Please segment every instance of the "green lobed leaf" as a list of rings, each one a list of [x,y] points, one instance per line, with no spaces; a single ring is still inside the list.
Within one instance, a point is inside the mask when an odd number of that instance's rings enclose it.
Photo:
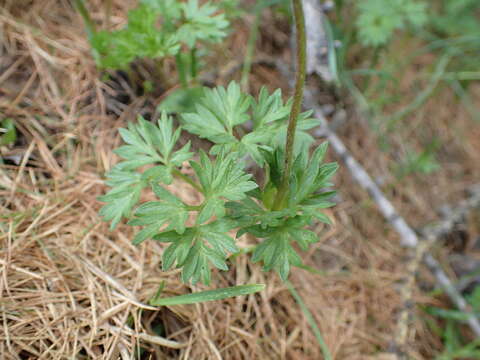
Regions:
[[[174,168],[181,166],[183,162],[191,158],[192,154],[189,150],[190,142],[177,151],[173,150],[180,136],[181,128],[173,129],[173,120],[163,112],[156,126],[140,117],[137,124],[129,123],[127,129],[118,129],[123,140],[127,144],[116,149],[115,153],[124,159],[111,170],[107,174],[106,184],[112,188],[106,195],[99,197],[99,200],[108,203],[99,211],[106,221],[111,221],[111,229],[115,228],[122,217],[129,217],[132,209],[138,201],[143,188],[150,184],[163,183],[168,184],[172,182],[172,177],[171,173]],[[185,217],[184,208],[167,195],[166,190],[162,192],[162,188],[157,185],[153,185],[158,197],[166,197],[163,203],[163,210],[151,206],[150,211],[165,214],[156,221],[147,221],[149,217],[142,213],[143,223],[146,227],[139,232],[133,242],[138,243],[155,234],[162,225],[169,223],[168,228],[173,228],[181,232],[184,227],[182,221]],[[146,165],[154,165],[141,173],[133,171]],[[146,209],[147,205],[140,209],[139,214]],[[139,225],[140,220],[136,219],[133,223]]]
[[[217,6],[209,2],[199,5],[198,0],[189,0],[185,3],[181,3],[181,7],[183,12],[184,22],[178,29],[178,36],[179,40],[185,43],[189,48],[193,48],[198,40],[213,42],[218,42],[226,36],[226,29],[230,23],[226,19],[224,13],[216,14],[219,9]]]
[[[123,140],[127,145],[122,146],[114,151],[118,155],[126,160],[116,166],[126,171],[138,168],[145,165],[162,163],[165,167],[156,167],[155,170],[149,170],[145,175],[147,178],[153,176],[155,180],[159,180],[167,184],[171,183],[172,179],[170,174],[173,168],[181,166],[183,162],[189,160],[193,154],[189,151],[190,147],[190,143],[185,144],[181,149],[174,151],[174,149],[181,133],[181,127],[173,130],[173,119],[163,112],[157,123],[157,126],[139,116],[138,124],[128,123],[128,129],[118,129]]]
[[[273,269],[277,271],[283,281],[287,281],[291,265],[298,266],[302,264],[301,258],[295,251],[291,245],[288,234],[277,231],[271,236],[262,241],[256,248],[253,254],[252,259],[253,262],[263,261],[263,271],[269,271]]]
[[[111,171],[107,173],[107,179],[106,184],[114,187],[105,195],[98,197],[98,200],[107,203],[100,209],[99,213],[104,219],[104,221],[111,221],[111,226],[109,227],[113,230],[123,217],[129,217],[132,209],[139,199],[141,191],[147,184],[141,179],[141,174],[123,170],[115,166]]]
[[[385,6],[385,2],[381,0],[362,0],[357,3],[359,14],[356,21],[356,25],[361,43],[366,46],[378,46],[385,45],[391,38],[395,30],[404,29],[408,23],[415,27],[419,27],[425,24],[428,19],[427,9],[427,5],[424,1],[410,0],[390,0],[389,6]]]
[[[256,188],[257,184],[251,180],[251,175],[244,172],[242,162],[238,160],[237,154],[233,153],[226,155],[223,153],[218,156],[214,163],[210,160],[206,153],[201,152],[200,157],[200,162],[191,161],[191,165],[198,177],[205,200],[202,205],[202,209],[197,220],[198,223],[202,223],[208,220],[212,216],[222,217],[225,213],[225,207],[223,198],[230,200],[240,200],[245,198],[247,192]]]
[[[185,223],[188,219],[189,213],[186,205],[180,200],[160,185],[153,183],[152,188],[155,194],[161,201],[152,201],[144,203],[137,208],[134,214],[135,218],[129,221],[129,225],[147,226],[135,236],[133,243],[138,244],[158,233],[163,225],[167,225],[164,231],[174,230],[179,234],[183,234],[185,230]]]
[[[234,253],[239,251],[234,241],[226,232],[237,226],[235,222],[226,220],[218,221],[218,220],[208,224],[187,228],[183,234],[179,234],[174,231],[168,231],[152,236],[155,240],[172,244],[164,251],[162,269],[167,270],[175,263],[182,268],[182,280],[186,282],[190,281],[194,284],[200,281],[207,285],[210,283],[211,273],[210,265],[222,270],[229,270],[226,261],[228,253]]]
[[[265,125],[278,120],[286,119],[289,115],[291,110],[292,100],[289,100],[287,104],[284,104],[282,97],[281,89],[278,89],[270,95],[266,87],[262,87],[257,100],[253,99],[252,102],[252,120],[254,125],[254,129],[262,128]]]
[[[216,142],[235,142],[235,138],[233,135],[233,130],[234,126],[244,123],[249,119],[247,112],[250,105],[250,97],[242,93],[238,84],[232,81],[226,89],[220,86],[214,89],[204,88],[204,95],[200,100],[199,104],[197,104],[195,113],[187,114],[183,114],[184,126],[186,130],[201,137]],[[225,139],[221,135],[226,135]]]

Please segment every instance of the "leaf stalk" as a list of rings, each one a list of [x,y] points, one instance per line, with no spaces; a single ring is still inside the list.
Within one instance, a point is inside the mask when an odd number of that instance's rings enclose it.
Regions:
[[[189,184],[195,189],[201,193],[203,193],[203,191],[198,183],[197,183],[187,175],[183,174],[182,172],[177,169],[173,169],[172,172],[173,175],[178,178],[181,179]]]

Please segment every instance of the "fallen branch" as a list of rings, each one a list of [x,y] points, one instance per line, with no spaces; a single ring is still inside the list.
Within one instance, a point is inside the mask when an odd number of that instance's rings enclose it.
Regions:
[[[441,233],[446,231],[451,221],[444,223],[434,231],[426,232],[421,239],[404,219],[398,213],[390,202],[361,165],[354,159],[338,136],[334,132],[330,130],[326,121],[318,105],[314,103],[311,94],[307,90],[306,95],[306,106],[314,110],[315,117],[319,120],[321,124],[319,133],[327,138],[331,147],[344,162],[354,179],[360,186],[366,190],[376,203],[381,213],[397,232],[400,236],[402,246],[407,248],[414,249],[414,255],[410,257],[409,263],[407,267],[414,269],[415,263],[422,259],[451,300],[460,310],[468,314],[468,323],[474,333],[480,337],[480,323],[474,314],[472,314],[466,302],[445,273],[439,264],[431,255],[427,253],[431,244]],[[416,274],[406,274],[410,278]]]

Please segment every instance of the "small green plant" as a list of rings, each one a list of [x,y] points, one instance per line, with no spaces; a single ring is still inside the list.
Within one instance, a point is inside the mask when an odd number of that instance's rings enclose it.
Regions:
[[[398,166],[396,172],[398,177],[402,178],[408,175],[415,173],[429,174],[436,171],[440,169],[441,167],[435,157],[437,151],[441,144],[437,141],[433,141],[427,145],[425,149],[418,153],[416,152],[407,152],[405,160]]]
[[[11,118],[6,118],[0,122],[0,146],[13,144],[16,140],[17,139],[17,135],[15,127],[14,122]]]
[[[252,261],[263,261],[265,271],[276,270],[283,280],[287,279],[291,266],[301,265],[302,261],[294,246],[295,242],[303,250],[318,239],[317,235],[306,227],[317,221],[327,223],[331,222],[321,210],[334,205],[328,200],[336,193],[325,189],[331,186],[329,180],[338,168],[336,163],[321,164],[328,148],[326,142],[310,152],[313,139],[306,131],[319,123],[310,117],[311,112],[300,113],[305,77],[305,32],[301,0],[293,0],[297,30],[298,56],[296,88],[293,100],[283,102],[280,89],[270,94],[264,87],[256,98],[242,92],[239,85],[233,82],[226,88],[204,89],[203,96],[195,107],[195,111],[179,115],[181,125],[174,129],[174,119],[163,112],[156,125],[139,117],[137,124],[130,123],[127,129],[120,129],[120,135],[126,144],[114,151],[124,160],[107,173],[107,183],[112,189],[99,199],[107,203],[99,213],[115,227],[124,218],[129,218],[128,224],[142,227],[133,240],[135,244],[151,239],[169,244],[163,253],[162,266],[165,271],[175,265],[182,270],[182,280],[210,284],[212,267],[227,271],[229,255],[239,252],[235,239],[244,234],[249,234],[261,241],[253,250]],[[174,178],[188,183],[201,193],[203,199],[200,204],[188,204],[172,194],[165,185],[171,184]],[[190,142],[180,148],[177,143],[183,130],[213,143],[209,153],[202,151],[196,154],[190,152]],[[246,163],[250,161],[264,171],[257,179],[247,172]],[[147,191],[157,200],[140,203],[141,193]],[[187,160],[196,175],[191,176],[182,171]],[[248,133],[243,126],[249,121],[253,129]]]
[[[220,42],[226,35],[226,29],[229,23],[225,18],[224,14],[217,14],[218,8],[211,3],[199,4],[198,0],[190,0],[183,2],[176,0],[142,0],[138,7],[130,11],[128,15],[128,23],[125,28],[117,31],[98,31],[93,33],[91,40],[94,56],[98,66],[104,68],[122,69],[126,67],[137,58],[148,58],[155,59],[170,56],[180,56],[182,48],[189,51],[194,51],[199,42]]]
[[[225,14],[220,12],[222,8],[232,14],[236,2],[231,0],[218,5],[208,2],[200,4],[198,0],[141,0],[138,6],[128,12],[128,22],[124,28],[116,31],[109,31],[103,30],[97,31],[82,0],[76,0],[76,7],[83,18],[86,26],[88,37],[92,47],[92,53],[98,67],[104,69],[119,69],[128,70],[130,65],[134,60],[146,58],[154,60],[160,67],[161,61],[167,57],[175,57],[179,79],[184,90],[188,89],[190,84],[196,84],[199,64],[199,55],[202,51],[202,45],[220,42],[227,34],[228,21]]]
[[[426,10],[427,6],[424,2],[413,0],[392,0],[387,3],[382,0],[360,0],[357,6],[359,13],[356,21],[356,25],[360,42],[366,46],[380,46],[384,45],[390,40],[394,33],[394,31],[403,29],[408,25],[415,27],[419,27],[423,25],[427,22],[428,18]]]
[[[6,146],[14,144],[17,138],[17,134],[14,122],[11,118],[6,118],[1,121],[0,122],[0,147],[2,146]],[[0,165],[4,164],[4,160],[0,152]]]
[[[476,359],[480,358],[480,339],[475,339],[470,342],[463,337],[461,330],[461,323],[467,321],[469,315],[457,310],[428,307],[426,312],[445,321],[443,326],[439,325],[435,319],[429,323],[432,328],[438,335],[442,337],[444,344],[444,351],[435,358],[438,360],[471,359]],[[477,285],[470,296],[465,298],[474,312],[480,314],[480,286]]]
[[[253,261],[263,260],[265,270],[276,269],[283,279],[287,278],[291,264],[300,266],[301,260],[291,244],[296,241],[303,250],[318,239],[316,234],[304,227],[315,219],[329,224],[328,219],[320,210],[333,205],[328,200],[335,192],[321,190],[330,185],[328,181],[338,167],[335,163],[320,164],[327,150],[326,144],[320,145],[310,157],[309,149],[313,139],[304,131],[316,125],[316,121],[309,118],[310,111],[299,116],[296,134],[299,140],[294,150],[294,158],[287,196],[277,202],[285,167],[285,140],[287,133],[287,120],[292,106],[291,102],[283,103],[279,89],[271,95],[264,88],[256,99],[241,92],[239,85],[233,82],[226,88],[205,89],[205,95],[197,105],[195,112],[181,115],[182,125],[174,130],[173,119],[164,112],[156,125],[139,117],[138,124],[129,124],[128,129],[120,129],[120,134],[126,144],[114,151],[125,160],[116,165],[107,175],[107,183],[113,189],[99,199],[107,203],[99,213],[115,227],[123,217],[130,218],[128,224],[142,227],[132,242],[138,244],[149,238],[170,244],[163,255],[163,267],[165,271],[175,264],[183,269],[182,279],[210,283],[210,265],[227,271],[227,256],[239,250],[229,232],[237,228],[237,237],[247,232],[262,240],[253,253]],[[186,204],[163,187],[172,183],[174,176],[187,182],[204,196],[200,205]],[[177,142],[183,130],[209,140],[214,144],[210,150],[210,156],[201,150],[198,161],[191,160],[194,155],[190,150],[190,143],[177,149]],[[245,159],[250,159],[264,169],[263,185],[245,171]],[[137,205],[143,189],[150,189],[158,199]],[[181,172],[184,161],[189,161],[195,173],[195,178]],[[252,120],[253,130],[242,136],[244,131],[241,125]],[[195,214],[195,223],[191,227],[186,224],[191,214]]]
[[[480,14],[480,3],[476,0],[443,0],[440,13],[436,16],[432,16],[432,23],[434,30],[446,36],[453,36],[478,35],[480,31],[478,23],[478,17]]]

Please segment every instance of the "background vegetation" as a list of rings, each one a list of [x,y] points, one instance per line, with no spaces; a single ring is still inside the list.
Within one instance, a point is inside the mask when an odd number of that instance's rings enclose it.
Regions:
[[[291,269],[290,283],[283,283],[278,276],[249,261],[254,240],[244,235],[239,242],[240,254],[228,258],[229,271],[212,271],[211,286],[182,284],[178,268],[162,272],[161,265],[166,245],[152,241],[136,246],[131,244],[139,230],[120,221],[113,231],[97,213],[103,205],[97,198],[107,192],[104,174],[120,162],[113,150],[122,144],[118,131],[141,115],[148,123],[167,111],[178,127],[176,113],[191,112],[203,93],[202,86],[227,86],[233,79],[257,99],[280,88],[273,101],[282,115],[291,92],[292,62],[292,22],[289,2],[278,0],[250,1],[219,0],[206,5],[201,1],[130,1],[4,0],[0,6],[0,230],[0,304],[4,319],[0,328],[0,352],[8,359],[38,358],[153,359],[321,359],[386,359],[400,357],[403,350],[413,359],[480,359],[480,343],[466,322],[468,314],[456,308],[426,267],[416,267],[417,280],[404,297],[408,252],[400,246],[399,236],[379,212],[375,201],[355,183],[341,156],[329,150],[326,160],[340,162],[340,171],[332,178],[338,193],[335,207],[323,210],[333,222],[309,227],[319,240],[302,254],[304,266]],[[479,269],[480,214],[472,186],[480,182],[480,63],[480,4],[473,0],[396,0],[389,2],[373,0],[317,2],[325,12],[327,68],[334,80],[330,82],[311,74],[306,89],[320,113],[406,221],[418,232],[449,217],[467,199],[469,206],[429,250],[476,315],[480,308]],[[260,293],[192,305],[149,306],[149,300],[248,283],[267,284]],[[191,185],[173,179],[167,190],[186,203],[199,204],[203,199]],[[176,149],[211,150],[211,141],[184,134],[179,137]],[[322,132],[309,124],[304,125],[304,142],[323,143]],[[409,320],[399,328],[399,316],[409,303]],[[186,162],[181,169],[189,176],[195,172]],[[407,331],[405,344],[397,344],[403,328]],[[256,176],[258,169],[253,162],[247,171]],[[157,31],[159,16],[166,31]]]

